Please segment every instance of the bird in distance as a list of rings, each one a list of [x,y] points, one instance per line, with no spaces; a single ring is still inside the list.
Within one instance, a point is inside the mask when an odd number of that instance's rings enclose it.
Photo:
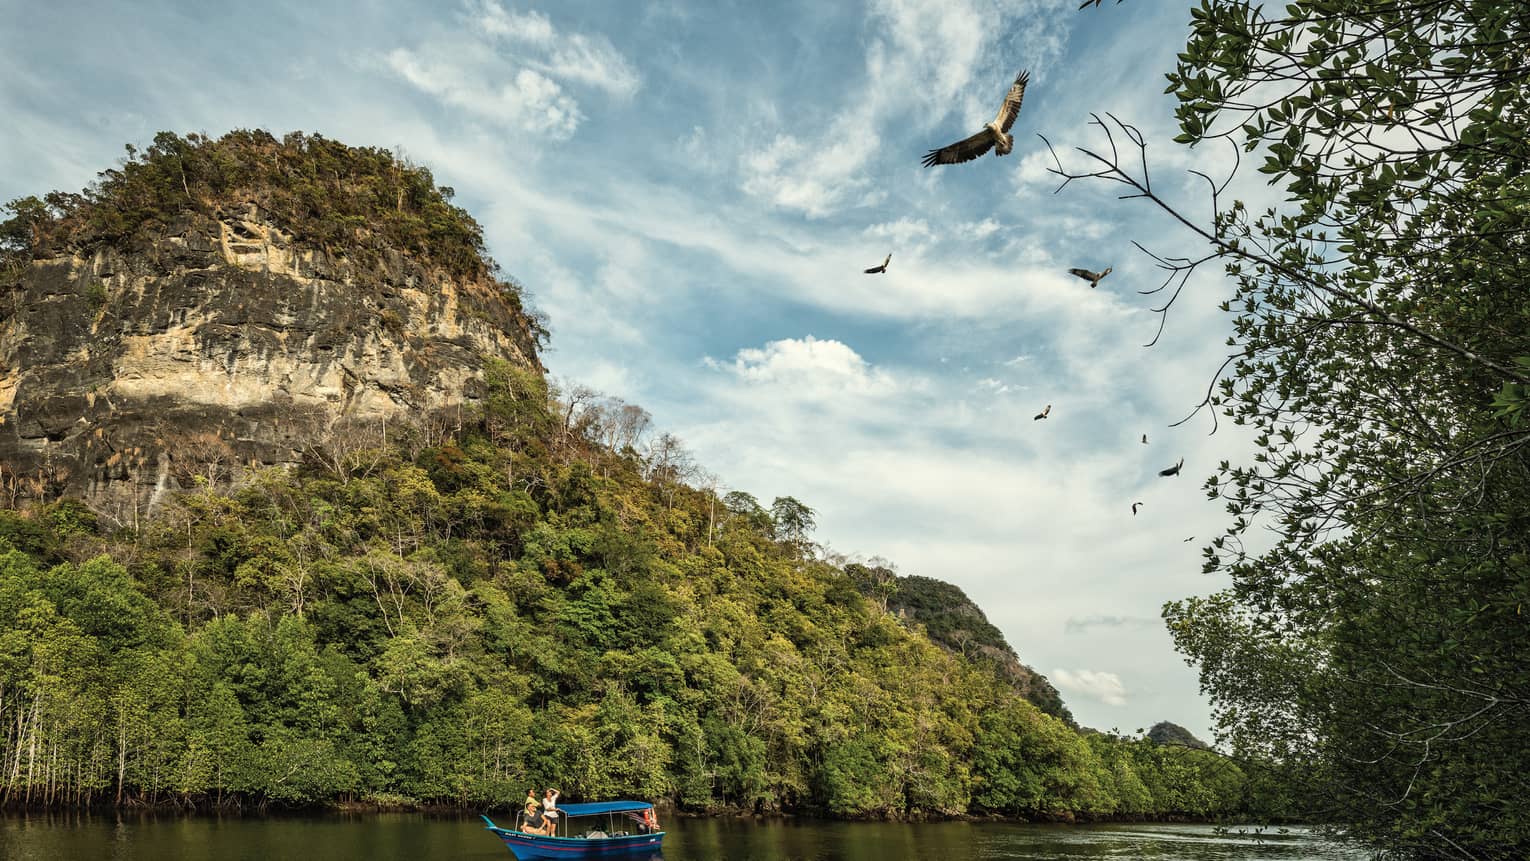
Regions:
[[[884,260],[884,262],[878,266],[864,270],[865,274],[872,274],[885,273],[891,258],[891,254],[889,253]]]
[[[1183,465],[1184,460],[1182,457],[1176,465],[1159,471],[1159,476],[1166,477],[1175,476],[1179,474]]]
[[[1039,420],[1048,418],[1052,406],[1049,403],[1040,413],[1033,417],[1033,420]]]
[[[1143,434],[1141,438],[1141,444],[1148,444],[1148,439],[1146,434]]]
[[[1028,71],[1022,71],[1016,78],[994,120],[978,132],[963,140],[938,149],[929,151],[922,161],[924,167],[965,162],[975,159],[997,146],[997,156],[1004,156],[1013,150],[1013,136],[1008,133],[1020,111],[1028,79]]]
[[[1078,268],[1071,268],[1067,271],[1080,278],[1091,282],[1091,288],[1096,288],[1101,280],[1113,271],[1113,267],[1108,267],[1100,272],[1094,272],[1086,269]]]
[[[1132,512],[1134,516],[1137,514],[1139,507],[1143,505],[1143,503],[1139,501],[1132,504]]]

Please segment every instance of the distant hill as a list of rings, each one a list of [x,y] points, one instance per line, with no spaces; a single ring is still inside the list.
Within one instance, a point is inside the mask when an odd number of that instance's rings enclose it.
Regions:
[[[997,667],[1008,682],[1025,698],[1044,712],[1077,726],[1059,693],[1046,677],[1023,663],[998,629],[988,621],[982,610],[957,586],[937,579],[917,575],[899,576],[887,566],[851,564],[845,569],[868,596],[880,600],[885,597],[886,609],[899,617],[921,624],[932,641],[964,657],[985,662]]]
[[[1163,721],[1154,725],[1147,734],[1148,740],[1161,745],[1176,745],[1201,750],[1210,750],[1210,746],[1203,742],[1182,726],[1167,721]]]

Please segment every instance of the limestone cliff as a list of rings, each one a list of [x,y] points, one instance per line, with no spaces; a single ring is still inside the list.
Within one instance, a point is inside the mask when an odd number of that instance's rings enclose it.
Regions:
[[[508,285],[491,276],[489,267],[448,269],[427,254],[391,247],[386,234],[352,228],[357,244],[304,239],[311,226],[247,181],[220,195],[196,194],[188,185],[185,205],[158,206],[110,236],[92,227],[121,190],[96,186],[89,200],[57,201],[33,223],[0,279],[0,472],[13,505],[18,497],[79,493],[95,508],[125,523],[150,512],[170,490],[221,471],[297,462],[323,435],[348,434],[476,401],[486,361],[497,358],[540,372],[535,329]]]

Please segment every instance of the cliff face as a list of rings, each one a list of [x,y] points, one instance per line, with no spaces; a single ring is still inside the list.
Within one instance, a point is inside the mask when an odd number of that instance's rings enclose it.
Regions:
[[[0,284],[0,474],[13,504],[16,496],[83,495],[93,507],[128,524],[152,511],[169,491],[220,471],[298,462],[315,442],[462,404],[479,398],[484,362],[495,357],[540,372],[534,341],[517,303],[508,301],[493,278],[452,277],[394,251],[367,255],[365,264],[297,242],[255,204],[229,213],[189,213],[149,236],[62,255],[40,255]]]

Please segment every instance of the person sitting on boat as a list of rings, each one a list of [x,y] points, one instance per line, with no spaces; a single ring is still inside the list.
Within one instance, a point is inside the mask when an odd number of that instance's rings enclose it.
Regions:
[[[556,825],[555,820],[546,818],[533,790],[529,790],[523,817],[522,829],[524,833],[548,836],[552,835]]]
[[[638,828],[638,833],[643,834],[653,833],[659,831],[657,820],[652,807],[641,810]]]
[[[556,821],[559,817],[556,805],[560,792],[553,788],[546,788],[542,802],[543,814],[545,818]]]

